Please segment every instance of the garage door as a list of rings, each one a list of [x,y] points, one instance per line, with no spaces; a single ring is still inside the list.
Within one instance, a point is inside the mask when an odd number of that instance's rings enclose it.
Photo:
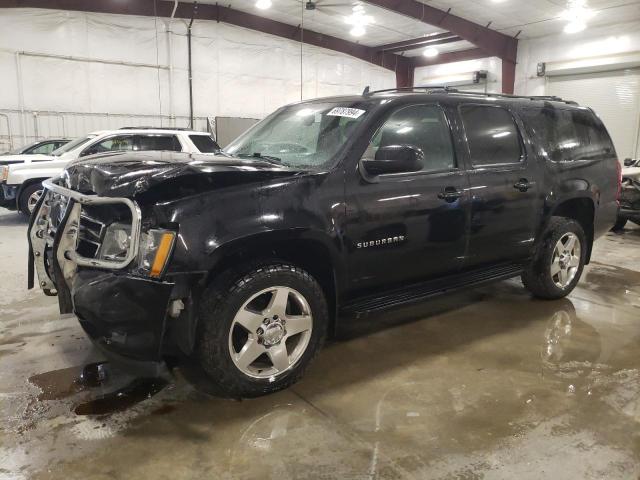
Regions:
[[[575,100],[581,105],[593,108],[604,122],[613,139],[619,159],[631,157],[636,158],[640,156],[638,149],[638,139],[640,123],[640,68],[631,70],[547,77],[547,94],[561,97],[568,100]]]

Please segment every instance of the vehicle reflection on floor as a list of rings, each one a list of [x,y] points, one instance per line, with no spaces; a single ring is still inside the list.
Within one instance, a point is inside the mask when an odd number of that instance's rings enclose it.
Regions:
[[[481,478],[636,478],[640,473],[640,359],[637,348],[640,337],[640,260],[635,253],[640,245],[640,230],[629,230],[623,237],[609,235],[600,241],[581,284],[568,299],[548,302],[532,300],[515,280],[471,290],[420,305],[353,321],[340,331],[340,338],[327,345],[301,383],[286,391],[266,397],[242,401],[215,399],[195,391],[178,372],[168,379],[142,380],[110,367],[84,369],[86,382],[77,381],[84,367],[103,360],[86,339],[73,319],[59,317],[52,299],[29,298],[3,306],[4,321],[0,327],[0,409],[4,425],[0,435],[0,463],[8,477],[24,478],[46,472],[46,478],[83,478],[114,477],[171,478]]]

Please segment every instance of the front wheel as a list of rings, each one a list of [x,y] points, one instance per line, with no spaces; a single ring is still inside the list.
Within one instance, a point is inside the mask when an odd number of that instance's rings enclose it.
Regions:
[[[543,235],[543,239],[532,260],[523,273],[522,280],[526,288],[537,297],[545,299],[554,299],[561,298],[569,294],[575,287],[579,280],[584,267],[587,246],[584,231],[580,224],[572,219],[561,217],[552,217]]]
[[[225,272],[206,290],[200,309],[199,326],[196,352],[201,366],[211,382],[206,390],[216,395],[235,398],[259,396],[286,388],[299,379],[324,342],[328,321],[327,303],[322,288],[312,276],[297,266],[281,263],[270,263],[260,266]]]
[[[33,211],[43,192],[43,187],[40,181],[29,185],[22,189],[18,201],[18,207],[21,213],[30,216]]]

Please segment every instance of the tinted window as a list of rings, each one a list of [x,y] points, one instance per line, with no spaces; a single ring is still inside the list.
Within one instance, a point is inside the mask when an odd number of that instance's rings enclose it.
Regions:
[[[503,108],[491,106],[465,105],[460,110],[469,147],[472,165],[476,166],[500,164],[510,164],[520,162],[522,154],[520,138],[517,127],[510,112]]]
[[[189,137],[194,144],[201,153],[214,153],[220,150],[220,148],[210,135],[190,135]]]
[[[52,153],[56,148],[58,148],[56,143],[48,142],[49,143],[44,143],[37,146],[30,150],[28,153],[37,154],[43,154],[47,155]]]
[[[373,137],[363,158],[375,158],[376,151],[382,147],[398,145],[411,145],[421,150],[426,155],[422,171],[433,171],[448,170],[455,167],[455,160],[449,127],[442,111],[439,107],[422,105],[415,105],[402,108],[394,112]]]
[[[183,151],[180,143],[176,136],[172,135],[140,135],[138,138],[138,150],[149,151],[147,150],[168,151]]]
[[[610,138],[604,128],[594,115],[587,111],[579,110],[558,109],[554,107],[546,107],[541,109],[527,109],[523,110],[523,116],[528,127],[532,132],[541,155],[553,161],[560,162],[574,161],[580,159],[591,159],[609,155],[615,151]]]
[[[102,140],[83,151],[82,156],[86,155],[90,155],[98,153],[120,151],[126,151],[133,150],[134,142],[134,137],[131,135],[125,135],[121,136],[115,136]]]

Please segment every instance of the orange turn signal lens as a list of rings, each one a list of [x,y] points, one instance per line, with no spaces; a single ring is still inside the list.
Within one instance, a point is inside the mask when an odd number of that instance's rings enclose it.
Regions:
[[[167,232],[163,233],[153,261],[150,273],[150,276],[156,278],[160,277],[171,253],[175,239],[175,233]]]

